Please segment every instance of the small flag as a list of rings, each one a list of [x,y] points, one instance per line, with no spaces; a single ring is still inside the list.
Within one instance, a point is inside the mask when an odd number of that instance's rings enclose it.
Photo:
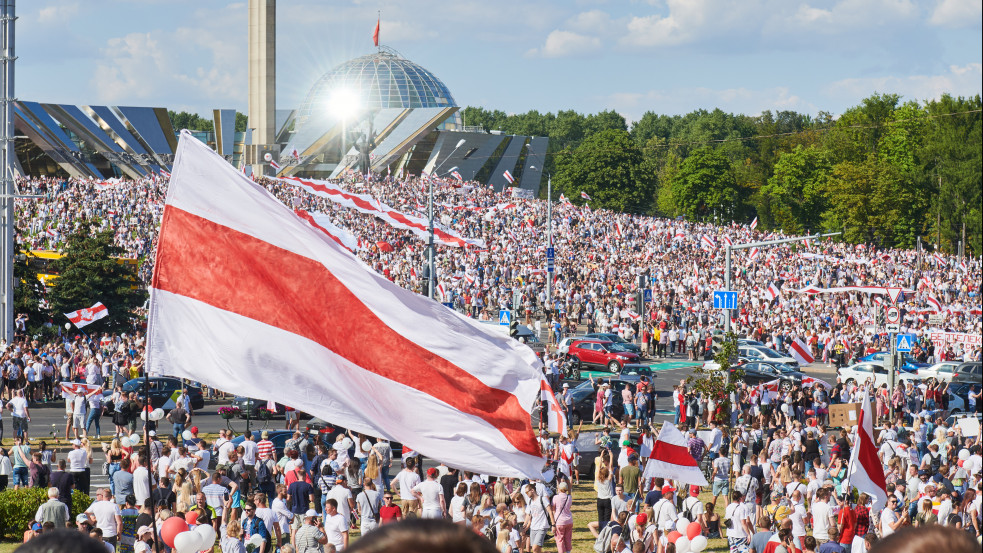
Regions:
[[[295,147],[294,146],[291,150],[289,155],[291,155],[295,160],[298,164],[300,161],[300,155],[299,150]]]
[[[547,427],[550,432],[556,432],[562,435],[567,435],[567,425],[564,411],[560,407],[558,402],[552,389],[544,377],[541,381],[541,399],[544,403],[544,407],[547,415]]]
[[[808,346],[797,337],[790,346],[790,352],[794,358],[798,361],[800,365],[807,365],[813,363],[814,359],[809,350]]]
[[[646,464],[643,474],[643,478],[660,478],[670,479],[689,484],[704,486],[709,484],[689,450],[688,444],[683,434],[672,424],[665,421],[658,437],[653,445],[649,460]]]
[[[166,178],[170,178],[171,176],[170,172],[164,169],[165,168],[160,168],[159,171],[162,176]]]
[[[587,201],[591,201],[591,197],[585,192],[582,191],[580,194],[581,198],[587,200]]]
[[[89,308],[85,308],[69,313],[64,314],[77,328],[81,328],[95,321],[108,316],[108,310],[100,301]]]
[[[505,179],[511,184],[514,183],[515,179],[514,178],[508,170],[505,170],[503,174]]]
[[[377,23],[375,27],[372,35],[374,46],[378,47],[380,43],[379,42],[380,26],[381,18],[377,19]]]
[[[758,217],[755,217],[749,226],[751,230],[755,230],[758,225]]]
[[[926,288],[930,290],[934,288],[932,281],[927,277],[921,277],[919,280],[919,288]]]
[[[943,256],[938,253],[933,253],[933,257],[937,264],[941,265],[945,265],[946,261]]]
[[[569,201],[562,192],[559,197],[559,202],[564,203],[569,203]]]
[[[722,241],[729,245],[733,245],[733,242],[729,235],[724,235]]]
[[[927,298],[928,303],[930,303],[934,308],[936,312],[941,312],[941,304],[939,300],[935,296],[930,294]]]
[[[703,235],[701,239],[702,247],[709,250],[716,248],[716,243],[713,238],[708,235]]]
[[[770,283],[766,291],[767,296],[768,296],[770,301],[775,300],[780,294],[780,290],[774,283]]]
[[[270,160],[269,164],[275,171],[279,172],[281,168],[281,166],[274,160]]]
[[[760,253],[760,249],[758,247],[754,247],[749,250],[751,251],[750,252],[749,259],[753,261],[758,257]]]
[[[457,170],[453,170],[452,172],[451,170],[451,175],[456,179],[461,182],[463,182],[463,179],[461,175]]]

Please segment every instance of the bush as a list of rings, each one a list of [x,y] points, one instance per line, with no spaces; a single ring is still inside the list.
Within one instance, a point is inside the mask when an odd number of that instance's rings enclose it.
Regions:
[[[8,489],[0,493],[0,537],[11,537],[17,540],[21,539],[23,533],[34,519],[38,507],[47,500],[47,488],[22,488],[17,490]],[[76,490],[73,492],[71,513],[73,517],[79,513],[84,512],[93,501],[90,497]]]

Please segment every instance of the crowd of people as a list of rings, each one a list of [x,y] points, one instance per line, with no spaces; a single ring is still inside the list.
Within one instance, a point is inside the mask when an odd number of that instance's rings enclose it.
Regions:
[[[667,479],[642,477],[658,431],[652,420],[657,398],[650,388],[628,389],[621,413],[609,410],[612,389],[597,381],[597,450],[593,474],[580,466],[582,433],[539,438],[550,462],[550,479],[523,481],[469,473],[441,465],[427,469],[408,455],[390,481],[394,455],[384,440],[373,443],[361,435],[339,435],[337,442],[298,432],[280,453],[267,438],[247,436],[236,445],[225,431],[211,444],[198,437],[190,406],[181,400],[171,431],[141,418],[141,401],[113,385],[141,374],[144,346],[141,334],[90,337],[66,334],[47,342],[20,332],[16,342],[4,346],[1,412],[10,411],[15,444],[0,456],[0,483],[51,488],[35,519],[41,530],[71,525],[125,551],[146,549],[170,517],[215,528],[222,552],[240,552],[253,543],[263,552],[344,550],[352,534],[409,518],[445,518],[493,541],[498,552],[540,552],[551,539],[559,552],[572,551],[574,501],[596,500],[597,520],[588,525],[598,552],[675,552],[674,531],[693,541],[725,537],[733,552],[859,551],[905,526],[943,525],[980,540],[981,463],[979,437],[947,421],[947,406],[934,384],[912,383],[891,395],[864,382],[795,386],[783,391],[741,384],[725,402],[679,384],[672,393],[673,421],[689,438],[689,454],[704,467],[711,485],[703,489]],[[553,345],[585,328],[643,342],[652,356],[707,358],[713,332],[720,327],[710,292],[723,287],[723,244],[778,237],[743,224],[710,224],[618,213],[554,201],[550,222],[546,201],[511,198],[474,183],[434,179],[437,224],[484,245],[466,248],[438,247],[438,298],[477,320],[496,320],[500,309],[515,309]],[[880,349],[877,321],[887,297],[858,290],[825,293],[805,288],[901,287],[902,330],[914,334],[922,360],[980,360],[978,339],[938,340],[936,334],[981,335],[981,261],[931,253],[815,240],[733,253],[732,288],[742,291],[742,306],[731,315],[736,334],[785,350],[797,339],[808,345],[817,359],[840,359]],[[140,277],[146,281],[152,273],[154,244],[168,182],[162,178],[112,182],[36,178],[19,181],[20,189],[43,197],[17,201],[19,240],[23,248],[58,250],[67,235],[88,222],[113,231],[117,245],[140,262]],[[258,181],[288,206],[322,213],[358,239],[355,253],[371,269],[413,292],[426,293],[424,243],[415,235],[272,178]],[[869,498],[852,496],[846,473],[854,438],[850,430],[829,428],[829,408],[868,395],[877,407],[879,458],[889,482],[890,502],[872,511]],[[426,213],[427,185],[420,179],[362,181],[350,177],[339,184],[416,216]],[[30,437],[30,408],[64,400],[71,450],[64,460]],[[110,481],[85,513],[71,512],[71,489],[88,490],[91,467],[104,465]],[[644,309],[635,302],[640,274],[648,276],[654,302]],[[60,390],[66,382],[83,382],[98,387],[78,395]],[[114,432],[98,423],[108,402],[114,409]],[[547,235],[557,253],[555,273],[546,271]],[[99,455],[91,444],[103,434],[114,436]],[[146,424],[152,424],[151,443],[136,447]],[[971,411],[979,409],[979,387],[966,398]],[[578,489],[581,478],[593,478],[593,492]],[[945,314],[944,323],[929,324],[929,313]]]

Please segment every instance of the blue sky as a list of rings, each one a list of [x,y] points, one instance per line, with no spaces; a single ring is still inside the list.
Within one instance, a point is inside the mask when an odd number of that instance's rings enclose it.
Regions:
[[[342,61],[373,51],[371,36],[378,10],[382,10],[381,41],[426,68],[447,84],[459,105],[477,105],[511,112],[573,110],[590,113],[612,108],[634,121],[647,111],[675,114],[704,108],[751,114],[788,109],[815,115],[820,110],[837,114],[874,92],[893,92],[918,101],[943,94],[976,95],[983,89],[983,2],[972,0],[692,0],[611,1],[503,0],[328,1],[282,0],[278,7],[277,108],[297,108],[316,79]],[[163,106],[209,114],[212,108],[247,109],[247,3],[218,0],[54,0],[18,3],[16,96],[21,99],[60,103]]]

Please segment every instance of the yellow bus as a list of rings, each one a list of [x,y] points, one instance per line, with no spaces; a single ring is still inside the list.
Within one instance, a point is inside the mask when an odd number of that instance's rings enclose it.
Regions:
[[[26,254],[28,266],[37,272],[38,278],[45,286],[51,286],[58,277],[58,272],[55,266],[55,261],[64,257],[61,253],[55,251],[45,250],[28,250]],[[116,257],[115,260],[120,264],[126,266],[132,266],[136,272],[139,264],[139,260],[135,258],[130,258]],[[132,288],[136,289],[140,287],[133,284]]]

